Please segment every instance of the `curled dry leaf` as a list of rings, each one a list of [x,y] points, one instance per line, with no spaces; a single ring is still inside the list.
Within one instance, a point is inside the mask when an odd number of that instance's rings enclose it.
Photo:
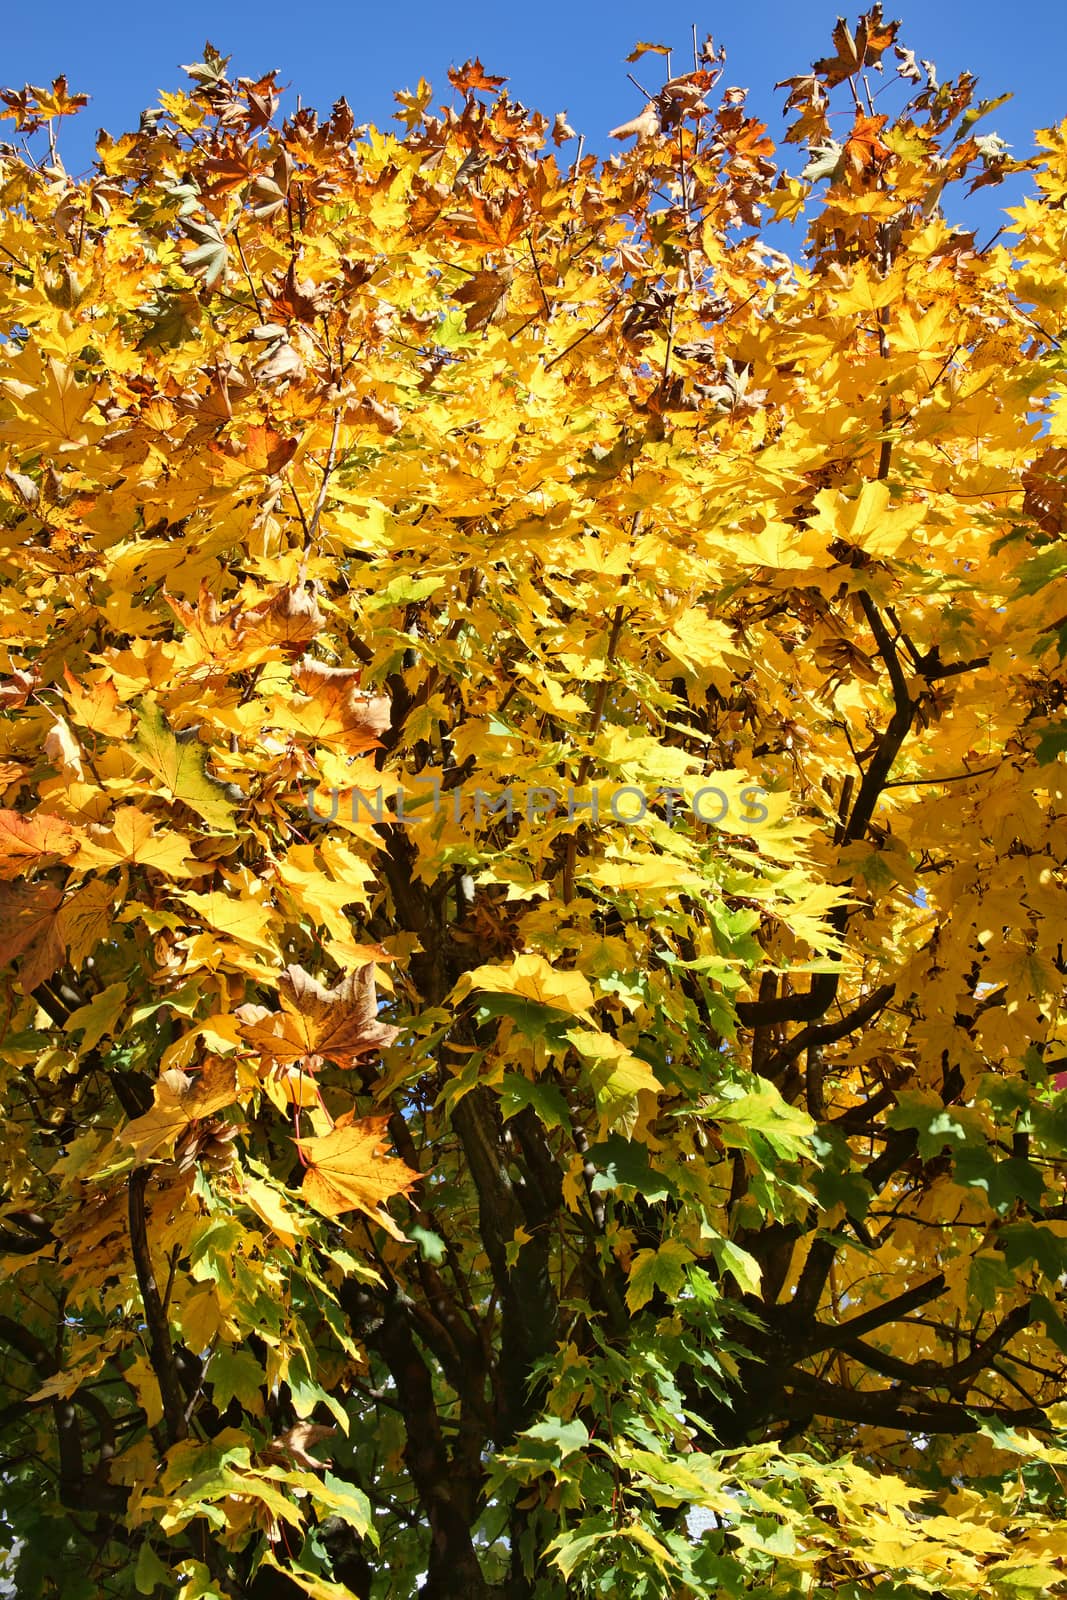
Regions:
[[[364,396],[346,412],[346,420],[355,423],[362,422],[374,426],[387,435],[391,435],[399,431],[402,425],[402,417],[398,408],[391,402],[381,400],[376,396],[369,394]]]
[[[31,508],[38,503],[40,496],[40,490],[36,482],[27,475],[10,468],[4,471],[4,478],[14,491],[17,498],[24,507]]]
[[[69,725],[63,717],[57,717],[44,740],[44,753],[52,764],[69,780],[83,781],[84,776],[81,749]]]
[[[283,339],[276,342],[270,349],[266,357],[255,366],[256,377],[262,384],[275,385],[300,379],[304,375],[305,367],[304,362],[299,352],[288,340]]]
[[[0,681],[0,707],[15,709],[25,707],[40,682],[36,666],[27,670],[14,669],[9,679]]]
[[[202,1121],[198,1120],[179,1134],[175,1144],[174,1157],[178,1172],[183,1172],[200,1163],[218,1172],[227,1171],[235,1163],[234,1141],[241,1130],[237,1125],[213,1117]]]
[[[188,1135],[194,1124],[212,1117],[214,1113],[232,1104],[236,1096],[236,1075],[233,1063],[222,1058],[211,1058],[195,1077],[175,1067],[165,1071],[155,1085],[153,1106],[148,1112],[127,1124],[120,1136],[124,1142],[132,1145],[139,1161],[170,1153],[177,1142]],[[209,1142],[219,1140],[220,1129],[212,1125]]]
[[[671,79],[663,86],[658,98],[658,109],[662,128],[666,131],[674,127],[685,117],[706,112],[709,108],[703,94],[714,82],[711,74],[700,71]]]
[[[648,53],[652,53],[667,56],[671,54],[670,47],[665,45],[646,41],[639,41],[625,59],[631,63],[636,62]]]
[[[631,120],[609,131],[609,137],[620,140],[635,137],[641,142],[656,136],[661,130],[659,111],[655,103],[650,101],[642,112]]]
[[[309,1452],[312,1447],[335,1434],[337,1430],[336,1425],[326,1425],[309,1422],[299,1422],[275,1437],[259,1454],[262,1461],[282,1465],[292,1461],[305,1470],[320,1470],[329,1463],[329,1458],[311,1456]]]

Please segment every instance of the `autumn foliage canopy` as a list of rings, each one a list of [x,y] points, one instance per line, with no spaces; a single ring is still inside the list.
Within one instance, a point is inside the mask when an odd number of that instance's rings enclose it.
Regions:
[[[633,56],[649,97],[601,160],[567,126],[527,111],[476,61],[452,72],[448,106],[425,85],[399,95],[398,132],[357,125],[348,104],[281,117],[276,77],[234,78],[212,48],[129,134],[100,135],[87,177],[63,166],[64,123],[85,101],[62,80],[0,95],[0,479],[0,1535],[20,1597],[549,1600],[571,1597],[1020,1597],[1067,1593],[1067,1196],[1067,489],[1067,121],[1017,159],[993,132],[969,75],[939,83],[876,8],[785,86],[787,126],[778,151],[709,41],[688,60],[645,44]],[[991,240],[966,230],[967,194],[1021,172],[1028,195]]]

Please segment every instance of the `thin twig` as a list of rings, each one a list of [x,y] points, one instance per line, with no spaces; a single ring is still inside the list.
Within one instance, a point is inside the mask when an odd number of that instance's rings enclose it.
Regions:
[[[620,295],[595,322],[565,348],[545,364],[544,371],[549,370],[596,331],[600,326],[617,308],[622,300]]]
[[[526,237],[539,290],[547,319],[551,317],[551,308],[549,304],[542,279],[539,265],[536,255],[531,234],[528,233]]]
[[[942,777],[935,777],[911,779],[907,780],[901,779],[889,781],[883,784],[883,789],[898,787],[904,787],[947,784],[997,772],[1000,767],[995,765]]]
[[[334,415],[332,434],[326,461],[322,470],[322,478],[319,490],[309,523],[305,526],[306,540],[306,547],[312,543],[316,534],[326,498],[329,481],[335,466],[341,416],[341,410],[339,406]]]
[[[580,165],[584,148],[585,136],[582,132],[578,137],[578,147],[568,180],[573,183],[577,175]]]
[[[248,283],[249,287],[260,323],[264,323],[265,319],[261,303],[253,281],[240,239],[236,224],[233,230],[234,241],[244,274]]]
[[[287,473],[285,480],[287,486],[295,502],[304,533],[305,538],[304,542],[305,550],[309,549],[311,544],[311,535],[308,521],[291,478]]]

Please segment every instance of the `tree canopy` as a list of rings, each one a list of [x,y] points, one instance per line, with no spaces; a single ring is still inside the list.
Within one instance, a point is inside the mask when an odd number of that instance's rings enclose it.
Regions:
[[[565,1597],[999,1597],[1065,1593],[1067,978],[1067,403],[1067,121],[1013,158],[967,74],[941,83],[875,8],[784,88],[790,121],[778,152],[710,40],[684,60],[648,43],[633,53],[648,99],[602,160],[565,123],[526,110],[478,60],[452,71],[448,107],[424,83],[398,96],[399,132],[358,125],[347,103],[281,116],[277,76],[236,77],[212,47],[128,134],[99,136],[91,172],[65,171],[61,124],[85,102],[65,81],[2,93],[0,160],[0,1434],[0,1531],[19,1595],[555,1600]],[[965,230],[966,193],[1023,172],[1029,196],[989,241]]]

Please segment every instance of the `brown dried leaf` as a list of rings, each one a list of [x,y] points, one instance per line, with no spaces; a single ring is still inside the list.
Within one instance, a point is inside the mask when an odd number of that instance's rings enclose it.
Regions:
[[[255,365],[256,378],[262,383],[272,385],[288,382],[301,378],[305,372],[305,364],[300,354],[288,340],[280,340],[273,345],[266,356]]]
[[[658,135],[661,130],[659,113],[655,102],[650,102],[636,118],[609,131],[609,137],[620,140],[635,137],[641,142]]]
[[[393,403],[383,401],[372,395],[366,395],[346,413],[346,422],[371,424],[387,435],[395,434],[402,427],[403,419],[399,410]]]
[[[457,289],[453,291],[453,299],[466,306],[465,323],[468,332],[499,319],[505,309],[509,281],[506,275],[491,271],[479,271],[474,273]]]
[[[323,1057],[342,1067],[350,1067],[362,1056],[373,1054],[392,1043],[400,1030],[378,1020],[374,963],[349,973],[335,988],[328,989],[299,965],[289,965],[278,978],[278,989],[284,1010],[291,1020],[288,1031],[295,1032],[307,1057]]]
[[[839,17],[833,31],[832,38],[836,55],[816,61],[814,71],[823,78],[827,86],[831,88],[845,81],[866,66],[879,66],[882,53],[894,43],[899,27],[899,22],[885,22],[882,16],[881,0],[860,18],[854,36],[843,18]]]

